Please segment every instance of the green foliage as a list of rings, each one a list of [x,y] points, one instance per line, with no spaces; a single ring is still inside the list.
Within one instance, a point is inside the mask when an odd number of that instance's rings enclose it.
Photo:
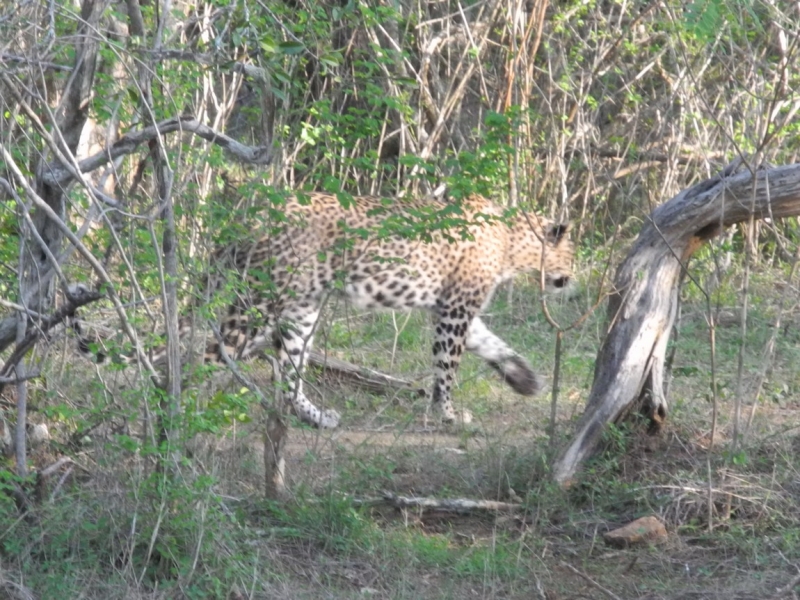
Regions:
[[[757,34],[763,34],[765,30],[763,19],[762,7],[754,0],[739,1],[725,0],[694,0],[687,6],[685,23],[687,32],[701,42],[707,44],[713,42],[722,31],[727,31],[734,36],[746,40]]]
[[[382,530],[364,513],[353,508],[349,500],[338,500],[331,496],[322,502],[308,501],[285,507],[269,504],[268,511],[279,535],[289,540],[300,541],[358,560],[370,556],[384,561],[386,571],[400,573],[404,569],[433,569],[446,577],[462,577],[476,581],[524,576],[531,567],[527,560],[519,561],[519,548],[516,542],[501,536],[492,543],[483,543],[464,548],[450,534],[429,534],[401,528]]]
[[[724,8],[725,4],[722,0],[695,0],[688,5],[686,13],[686,23],[689,31],[701,40],[707,43],[713,41],[720,30],[726,22],[723,15],[725,14]]]
[[[244,424],[252,421],[251,415],[253,408],[257,403],[257,398],[245,387],[236,392],[228,392],[218,391],[206,402],[201,402],[193,398],[186,406],[183,413],[187,421],[186,434],[190,438],[199,433],[205,433],[218,434],[235,423]]]
[[[137,581],[146,589],[192,589],[195,598],[222,597],[257,558],[243,546],[234,554],[223,551],[227,545],[238,542],[229,517],[219,510],[219,502],[210,491],[214,481],[201,476],[187,486],[168,485],[162,474],[155,473],[141,481],[129,480],[130,497],[120,496],[117,490],[91,491],[78,489],[58,503],[49,503],[37,508],[35,521],[18,519],[13,511],[0,510],[0,529],[6,533],[0,541],[5,557],[32,569],[25,583],[43,597],[77,596],[103,584],[98,591],[112,594]],[[195,559],[206,565],[202,570],[195,570]]]
[[[505,114],[490,112],[486,115],[481,133],[481,141],[475,151],[461,151],[448,166],[453,173],[448,179],[448,193],[457,198],[464,198],[474,193],[489,197],[495,196],[496,191],[505,187],[509,176],[509,166],[515,152],[512,142],[522,123],[522,115],[518,107],[513,107]]]

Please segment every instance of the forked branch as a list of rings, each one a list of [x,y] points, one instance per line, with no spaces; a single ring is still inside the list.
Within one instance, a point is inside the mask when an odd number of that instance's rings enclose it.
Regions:
[[[34,345],[39,338],[44,335],[51,329],[66,319],[75,315],[75,311],[80,307],[100,299],[104,294],[87,290],[79,287],[67,300],[68,301],[51,315],[34,322],[34,326],[30,327],[24,338],[16,347],[0,370],[0,391],[1,393],[6,382],[15,381],[9,379],[17,364]]]

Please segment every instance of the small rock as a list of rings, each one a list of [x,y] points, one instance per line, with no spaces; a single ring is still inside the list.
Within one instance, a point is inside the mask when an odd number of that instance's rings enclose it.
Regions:
[[[28,431],[29,442],[32,447],[37,446],[49,440],[50,438],[49,430],[46,424],[34,424]]]
[[[648,516],[636,520],[622,527],[604,534],[604,540],[608,545],[620,548],[625,548],[634,545],[650,542],[656,542],[667,537],[667,533],[664,525],[659,519],[654,516]]]
[[[360,594],[364,595],[365,596],[372,596],[376,595],[380,593],[377,589],[369,587],[362,587],[360,590]]]

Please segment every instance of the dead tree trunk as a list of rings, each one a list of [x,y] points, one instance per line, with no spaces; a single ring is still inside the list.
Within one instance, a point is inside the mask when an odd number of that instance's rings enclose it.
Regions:
[[[594,451],[607,425],[620,419],[641,399],[646,399],[646,411],[653,424],[658,425],[667,417],[667,401],[664,394],[663,369],[666,349],[677,308],[677,289],[681,274],[691,256],[702,244],[719,234],[728,226],[755,218],[777,218],[800,215],[800,164],[733,173],[734,168],[728,168],[719,175],[682,192],[653,212],[627,257],[618,268],[607,312],[608,330],[597,359],[593,384],[585,411],[578,424],[576,433],[554,465],[554,478],[561,486],[569,484],[583,461]]]

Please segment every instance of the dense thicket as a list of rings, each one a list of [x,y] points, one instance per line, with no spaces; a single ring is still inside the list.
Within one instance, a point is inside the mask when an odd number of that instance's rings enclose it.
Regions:
[[[207,568],[206,597],[244,597],[217,582],[236,552],[220,532],[239,517],[210,495],[212,478],[196,464],[184,470],[179,448],[195,434],[248,420],[255,396],[239,385],[237,391],[202,398],[194,388],[182,389],[179,314],[193,314],[199,323],[222,309],[241,284],[231,280],[216,296],[203,285],[214,266],[211,251],[250,234],[249,224],[265,209],[273,222],[287,190],[320,188],[341,195],[440,196],[476,192],[573,222],[586,308],[607,291],[600,282],[653,211],[674,194],[712,176],[734,158],[748,167],[798,162],[800,5],[775,0],[64,0],[0,2],[0,446],[15,446],[15,467],[0,469],[0,519],[3,556],[16,556],[21,572],[35,573],[58,594],[65,571],[78,556],[104,576],[114,572],[137,589],[174,577],[187,598],[197,571]],[[100,461],[119,467],[137,484],[113,495],[119,506],[104,506],[117,483],[107,484],[96,472],[97,498],[64,505],[40,503],[58,525],[39,533],[33,505],[47,497],[48,476],[61,490],[71,473],[70,458],[102,431],[115,445]],[[52,359],[77,308],[127,353],[138,354],[137,366],[112,383],[87,367],[69,371],[71,351]],[[762,225],[750,222],[701,256],[705,270],[719,272],[734,252],[777,264],[791,259],[799,234],[796,219]],[[45,456],[34,487],[25,450],[29,389],[38,420],[57,424],[59,458]],[[360,515],[333,524],[330,539],[346,540],[361,526]],[[166,370],[151,365],[147,348],[167,341]],[[287,515],[279,512],[277,534],[295,540]],[[248,563],[234,577],[247,590],[255,569]],[[184,485],[166,486],[169,477],[188,472]],[[274,436],[284,435],[281,421],[270,421]],[[507,478],[495,488],[515,495]]]
[[[0,350],[24,341],[59,301],[63,317],[89,298],[77,293],[75,282],[103,288],[145,370],[164,392],[157,406],[172,419],[180,412],[171,398],[180,397],[179,354],[172,352],[163,382],[142,351],[141,332],[166,330],[168,339],[176,337],[179,308],[201,294],[210,248],[244,235],[242,225],[257,207],[272,206],[279,214],[281,194],[286,189],[322,189],[341,194],[439,195],[444,183],[450,198],[476,191],[510,204],[522,204],[574,222],[585,274],[602,270],[658,204],[739,156],[754,164],[797,161],[798,7],[765,0],[628,3],[572,2],[550,5],[546,0],[462,2],[165,2],[83,0],[79,6],[62,2],[5,3],[0,10],[0,190],[0,295],[5,313],[0,325]],[[2,375],[17,386],[18,409],[24,414],[26,377],[38,374],[44,351]],[[786,258],[782,239],[797,235],[793,220],[759,234],[770,258]],[[744,238],[731,238],[725,249],[742,248]]]

